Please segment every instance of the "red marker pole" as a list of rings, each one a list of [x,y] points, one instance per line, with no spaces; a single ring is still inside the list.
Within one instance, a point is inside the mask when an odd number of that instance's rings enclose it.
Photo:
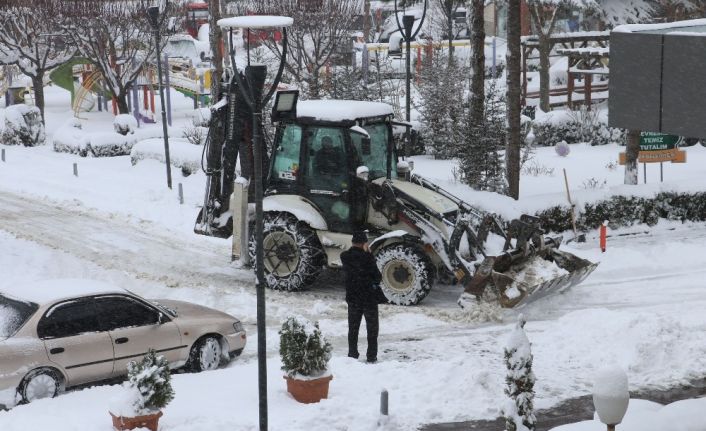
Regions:
[[[606,250],[607,231],[607,227],[608,221],[606,220],[601,224],[600,229],[600,247],[602,252],[605,252]]]

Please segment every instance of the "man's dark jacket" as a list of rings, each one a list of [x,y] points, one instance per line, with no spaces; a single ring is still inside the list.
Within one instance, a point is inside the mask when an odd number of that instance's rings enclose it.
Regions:
[[[341,259],[346,277],[346,302],[361,306],[366,306],[378,304],[380,296],[378,292],[379,289],[378,285],[382,278],[381,274],[377,267],[375,259],[372,253],[367,252],[358,247],[352,247],[341,254]]]

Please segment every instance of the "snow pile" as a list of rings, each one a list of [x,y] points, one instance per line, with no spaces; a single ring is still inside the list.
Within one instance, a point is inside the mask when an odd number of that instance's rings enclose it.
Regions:
[[[560,267],[553,261],[546,260],[539,256],[534,256],[524,265],[519,268],[513,268],[505,274],[515,279],[510,286],[504,293],[509,299],[515,299],[521,295],[520,290],[526,290],[532,287],[557,278],[570,273],[568,271]]]
[[[615,428],[620,431],[703,431],[706,427],[706,419],[703,412],[706,407],[706,398],[698,398],[679,401],[663,406],[655,402],[639,399],[631,399],[625,419]],[[595,419],[561,426],[554,428],[550,431],[590,431],[603,430],[606,426],[594,417]]]
[[[175,167],[180,168],[184,177],[197,172],[201,169],[201,160],[203,147],[197,146],[190,144],[188,140],[181,138],[170,138],[169,142],[170,164]],[[134,145],[130,153],[131,162],[134,167],[140,160],[150,159],[165,163],[164,139],[158,138],[152,138],[143,140]]]
[[[136,119],[132,115],[128,114],[118,114],[114,119],[113,124],[115,132],[122,135],[126,135],[129,133],[133,133],[138,128],[138,124]]]
[[[4,122],[5,126],[0,137],[0,143],[8,145],[21,145],[27,147],[32,147],[45,144],[46,137],[40,111],[37,107],[20,104],[10,106],[4,110],[5,121]]]

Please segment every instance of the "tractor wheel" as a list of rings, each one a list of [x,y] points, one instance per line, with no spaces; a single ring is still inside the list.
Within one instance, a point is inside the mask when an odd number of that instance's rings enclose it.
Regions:
[[[264,256],[264,268],[266,283],[269,288],[277,290],[292,291],[298,291],[311,284],[321,271],[325,261],[325,255],[322,247],[314,230],[288,213],[267,213],[264,218],[263,242]],[[255,253],[256,252],[254,227],[251,231],[249,246],[249,252],[251,260],[256,268]]]
[[[403,244],[392,244],[381,249],[375,253],[377,265],[382,275],[382,281],[381,286],[385,295],[390,303],[401,305],[416,305],[424,299],[431,289],[433,282],[433,272],[432,265],[429,259],[422,251],[415,247]]]

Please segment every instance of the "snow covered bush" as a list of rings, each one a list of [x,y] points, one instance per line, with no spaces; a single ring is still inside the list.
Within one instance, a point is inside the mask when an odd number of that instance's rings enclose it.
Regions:
[[[662,192],[651,198],[644,197],[616,195],[606,200],[585,204],[578,208],[577,229],[584,231],[598,228],[604,220],[608,220],[613,228],[630,226],[637,224],[655,225],[661,219],[685,222],[690,221],[706,221],[706,193],[701,192],[697,193]],[[569,206],[555,206],[538,212],[534,215],[540,218],[542,227],[545,231],[562,232],[572,229],[570,211]],[[597,185],[602,186],[602,182]]]
[[[158,356],[151,348],[140,362],[132,361],[128,363],[128,379],[123,386],[125,390],[117,397],[111,401],[110,411],[116,416],[131,417],[140,416],[155,413],[165,407],[174,397],[174,392],[171,383],[171,377],[167,361],[162,355]]]
[[[508,338],[504,353],[505,362],[507,370],[505,393],[509,398],[502,409],[506,424],[506,431],[533,431],[536,426],[536,419],[533,412],[534,388],[535,378],[532,368],[533,356],[531,352],[531,346],[524,329],[526,322],[523,315],[519,315],[517,324]]]
[[[576,110],[558,110],[547,113],[536,119],[533,125],[533,129],[536,139],[536,144],[542,146],[552,146],[561,141],[565,141],[570,144],[584,142],[594,145],[603,145],[611,143],[624,144],[626,136],[626,131],[621,129],[609,128],[599,109],[590,110],[583,106]]]
[[[175,167],[181,169],[182,175],[187,176],[198,171],[201,167],[201,159],[203,147],[190,144],[186,139],[173,138],[169,140],[170,152],[170,164]],[[165,163],[164,142],[162,138],[153,138],[143,140],[134,145],[129,153],[131,158],[131,162],[134,167],[140,160],[150,159]]]
[[[137,120],[133,116],[129,114],[118,114],[114,119],[113,124],[115,132],[116,132],[122,135],[126,135],[129,133],[134,133],[138,126]]]
[[[0,137],[2,143],[8,145],[22,145],[26,147],[31,147],[44,145],[46,140],[45,131],[40,111],[37,107],[21,104],[8,106],[4,111],[5,119],[4,124],[5,126]]]
[[[280,354],[282,362],[282,370],[291,378],[302,377],[321,377],[326,373],[329,361],[331,357],[332,346],[322,335],[317,322],[312,322],[301,316],[290,316],[285,320],[279,332],[280,338]]]
[[[53,151],[65,153],[77,154],[83,157],[87,157],[90,140],[87,133],[82,130],[82,122],[73,116],[54,132],[52,139]]]
[[[90,156],[97,157],[111,157],[128,155],[138,139],[133,135],[124,135],[112,132],[107,132],[87,133],[83,131],[81,121],[75,118],[71,118],[55,132],[52,138],[53,151],[74,154],[84,157]]]

